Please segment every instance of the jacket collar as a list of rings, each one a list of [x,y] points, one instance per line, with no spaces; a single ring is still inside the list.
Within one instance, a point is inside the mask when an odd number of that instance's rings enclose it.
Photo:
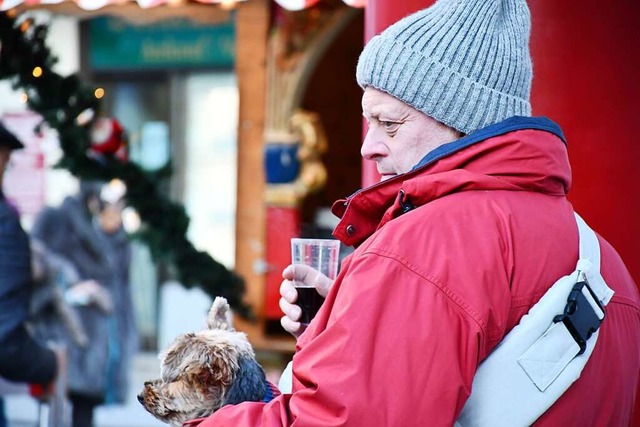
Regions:
[[[429,153],[409,172],[360,190],[348,198],[335,202],[331,211],[341,219],[333,234],[347,245],[357,246],[387,222],[407,211],[449,194],[474,190],[494,190],[531,191],[560,196],[568,191],[570,184],[570,172],[564,136],[558,125],[546,118],[512,117],[502,122],[488,126],[456,141],[444,145]]]
[[[514,116],[502,121],[488,126],[453,142],[445,144],[428,153],[413,169],[417,169],[429,164],[443,157],[447,156],[484,140],[497,136],[503,135],[510,132],[527,129],[546,131],[555,135],[566,145],[566,140],[560,127],[556,123],[545,117],[530,117]]]

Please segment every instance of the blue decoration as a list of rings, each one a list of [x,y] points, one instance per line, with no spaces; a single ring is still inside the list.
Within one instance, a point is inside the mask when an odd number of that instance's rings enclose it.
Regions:
[[[269,184],[280,184],[293,182],[299,174],[300,164],[297,156],[298,144],[286,144],[278,143],[276,144],[267,144],[265,148],[265,160],[266,182]]]

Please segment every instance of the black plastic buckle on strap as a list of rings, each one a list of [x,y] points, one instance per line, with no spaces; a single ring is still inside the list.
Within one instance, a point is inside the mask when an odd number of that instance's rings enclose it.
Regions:
[[[415,207],[408,199],[404,190],[402,188],[399,192],[399,202],[401,206],[401,210],[402,214],[404,214],[414,209]]]
[[[554,323],[563,322],[566,327],[580,348],[578,355],[582,354],[586,349],[587,341],[600,326],[604,318],[600,319],[587,299],[582,292],[582,288],[586,287],[596,303],[600,308],[604,316],[604,308],[586,281],[582,281],[575,284],[570,293],[564,310],[564,314],[558,315],[554,317]]]

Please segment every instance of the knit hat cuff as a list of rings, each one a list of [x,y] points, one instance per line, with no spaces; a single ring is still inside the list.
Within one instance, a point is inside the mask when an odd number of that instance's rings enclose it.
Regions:
[[[531,105],[527,100],[495,90],[480,84],[402,44],[379,35],[370,40],[366,46],[358,62],[356,76],[358,84],[363,88],[370,86],[388,93],[433,118],[457,130],[468,134],[474,131],[512,116],[531,116]]]

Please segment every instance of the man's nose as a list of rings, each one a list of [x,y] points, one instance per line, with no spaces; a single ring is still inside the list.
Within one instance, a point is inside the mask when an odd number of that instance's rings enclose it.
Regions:
[[[376,139],[374,133],[371,128],[368,129],[361,147],[361,156],[368,160],[375,160],[382,155],[380,148],[380,144],[376,142]]]

